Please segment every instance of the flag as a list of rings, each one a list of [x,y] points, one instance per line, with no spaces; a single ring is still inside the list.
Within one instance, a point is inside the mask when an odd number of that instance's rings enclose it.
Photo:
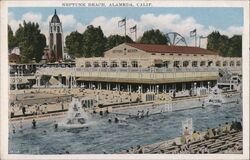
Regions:
[[[120,27],[125,26],[126,22],[126,16],[125,18],[119,21],[118,22],[118,27]]]
[[[130,28],[130,32],[132,33],[136,32],[137,28],[136,24],[135,26],[134,26]]]
[[[196,36],[196,29],[192,30],[194,31],[190,31],[190,37],[192,37]]]

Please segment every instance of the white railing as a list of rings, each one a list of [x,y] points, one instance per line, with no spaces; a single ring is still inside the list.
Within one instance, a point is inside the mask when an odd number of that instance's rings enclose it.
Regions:
[[[171,73],[176,72],[174,73],[185,72],[217,72],[218,70],[219,69],[215,67],[199,68],[200,67],[194,68],[157,68],[153,67],[149,68],[110,68],[96,68],[92,67],[86,68],[75,68],[77,67],[71,68],[56,68],[52,67],[50,68],[41,68],[37,69],[37,73],[35,74],[46,74],[50,73],[51,74],[59,72],[64,73],[86,72],[121,72],[140,73]]]

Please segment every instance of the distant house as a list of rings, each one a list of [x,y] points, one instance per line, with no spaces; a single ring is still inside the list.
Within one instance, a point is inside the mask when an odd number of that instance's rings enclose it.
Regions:
[[[9,63],[13,63],[17,64],[21,62],[21,60],[20,55],[18,55],[14,53],[13,53],[8,56],[9,62]]]

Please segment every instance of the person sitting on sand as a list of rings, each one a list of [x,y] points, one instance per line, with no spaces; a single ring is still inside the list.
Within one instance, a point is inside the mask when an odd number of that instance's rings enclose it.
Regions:
[[[195,130],[194,131],[192,135],[192,141],[197,141],[199,138],[199,136]]]
[[[209,127],[207,131],[208,135],[208,138],[210,138],[214,137],[214,134],[212,129],[210,128]]]
[[[227,123],[229,122],[226,122],[223,128],[223,133],[229,133],[230,132],[230,128],[231,128],[229,124]]]

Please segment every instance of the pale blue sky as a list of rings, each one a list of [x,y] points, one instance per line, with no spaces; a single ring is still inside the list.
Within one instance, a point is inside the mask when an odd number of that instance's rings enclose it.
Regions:
[[[105,8],[94,8],[88,7],[76,8],[48,7],[27,7],[23,8],[19,7],[18,8],[9,8],[9,12],[13,12],[16,19],[21,19],[22,15],[28,12],[38,13],[42,13],[43,17],[45,18],[54,13],[54,9],[56,9],[58,14],[73,14],[78,21],[84,23],[88,23],[96,17],[100,16],[104,16],[108,18],[115,16],[131,18],[138,20],[141,15],[148,13],[153,13],[157,15],[162,14],[179,14],[185,18],[191,16],[195,18],[198,22],[206,26],[210,25],[224,29],[225,29],[229,26],[233,25],[242,26],[243,24],[243,8],[225,8],[220,7],[214,8],[192,8],[188,7],[182,8],[184,7],[172,8],[159,7],[149,8],[148,7],[142,8],[116,8],[118,7],[112,8],[113,7]]]
[[[186,38],[189,44],[194,40],[189,37],[189,32],[195,28],[197,29],[197,36],[201,35],[206,36],[215,30],[230,37],[236,34],[242,34],[243,22],[243,8],[223,7],[218,7],[214,8],[208,7],[154,7],[142,7],[138,8],[132,7],[97,7],[99,8],[91,7],[72,8],[60,7],[13,7],[9,9],[9,23],[13,29],[15,31],[23,20],[30,21],[34,21],[39,23],[42,32],[48,37],[48,25],[51,17],[54,13],[54,9],[56,9],[63,26],[64,38],[71,32],[77,30],[82,33],[87,28],[85,27],[91,24],[95,26],[100,26],[107,37],[111,34],[118,34],[123,35],[124,31],[123,29],[117,27],[117,23],[121,18],[126,17],[127,19],[127,32],[129,36],[134,37],[133,35],[129,33],[129,28],[136,24],[138,31],[138,37],[142,35],[144,31],[151,29],[160,29],[163,33],[172,32],[178,32]]]

